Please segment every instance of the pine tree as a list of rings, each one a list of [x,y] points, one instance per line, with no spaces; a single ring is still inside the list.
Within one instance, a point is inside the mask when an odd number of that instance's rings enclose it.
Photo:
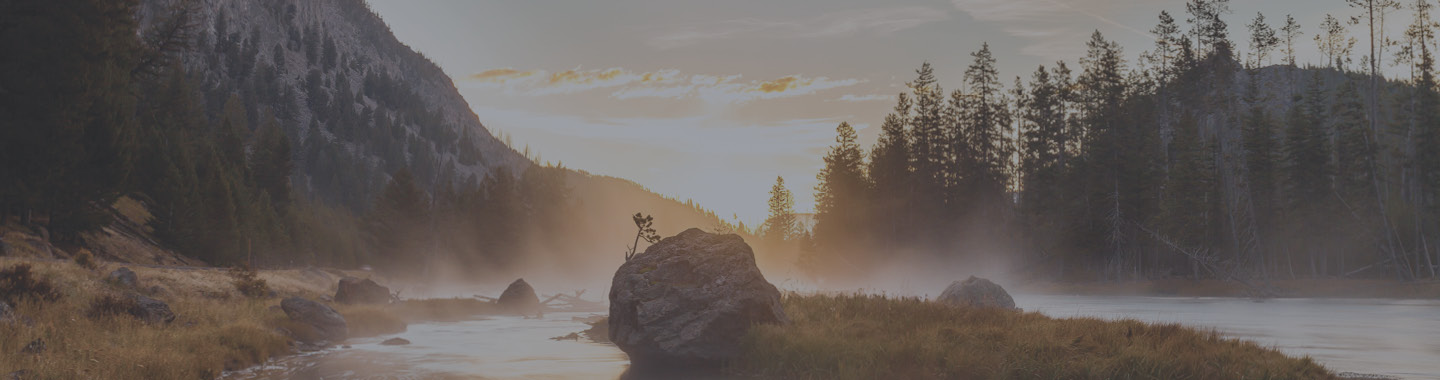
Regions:
[[[1230,44],[1228,39],[1227,24],[1222,20],[1221,15],[1231,12],[1228,6],[1229,0],[1189,0],[1186,5],[1186,10],[1190,17],[1187,21],[1191,24],[1191,33],[1194,37],[1194,42],[1198,44],[1195,50],[1204,56],[1222,48],[1228,48]]]
[[[947,153],[944,94],[935,77],[931,65],[926,61],[917,72],[918,76],[916,80],[908,84],[913,91],[915,102],[914,114],[910,119],[910,146],[912,154],[911,204],[913,208],[907,211],[914,220],[910,225],[920,228],[920,237],[933,237],[941,227],[941,210],[945,209],[945,191],[947,184],[944,169],[953,162]],[[819,244],[824,244],[824,237],[817,230],[815,238]]]
[[[1373,204],[1374,190],[1372,186],[1370,165],[1375,159],[1375,150],[1372,146],[1373,137],[1369,132],[1364,106],[1358,87],[1354,80],[1347,80],[1339,87],[1330,111],[1330,117],[1335,123],[1336,137],[1334,169],[1336,191],[1352,208]]]
[[[1285,24],[1280,30],[1285,46],[1284,52],[1285,56],[1285,63],[1292,67],[1297,67],[1295,46],[1294,42],[1302,35],[1301,26],[1292,16],[1287,14]]]
[[[1251,34],[1250,45],[1251,57],[1246,64],[1251,68],[1259,68],[1268,64],[1270,55],[1273,50],[1278,47],[1281,42],[1274,29],[1269,26],[1263,14],[1257,12],[1256,18],[1247,26]]]
[[[1155,48],[1145,57],[1152,63],[1157,80],[1162,83],[1167,83],[1176,75],[1177,63],[1181,50],[1187,43],[1183,42],[1180,28],[1173,17],[1166,11],[1162,11],[1159,16],[1159,21],[1156,27],[1150,31],[1155,37]]]
[[[868,171],[874,186],[871,203],[875,212],[876,223],[883,229],[879,241],[889,243],[898,243],[909,236],[900,234],[907,224],[906,216],[911,210],[909,192],[912,174],[910,170],[911,154],[908,126],[911,104],[907,94],[900,92],[894,112],[886,116],[881,134],[872,149]]]
[[[815,189],[816,210],[814,236],[817,244],[839,255],[841,260],[852,262],[845,258],[863,251],[860,247],[864,245],[863,229],[866,219],[865,201],[868,197],[868,180],[864,171],[863,153],[857,141],[857,136],[853,128],[847,123],[842,122],[837,128],[836,144],[831,147],[824,157],[825,166],[817,175],[818,184]]]
[[[1327,221],[1333,214],[1328,209],[1330,196],[1332,191],[1329,140],[1323,122],[1326,118],[1324,107],[1325,102],[1321,79],[1318,73],[1312,78],[1304,95],[1297,97],[1287,116],[1285,156],[1285,225],[1289,226],[1292,249],[1309,255],[1312,275],[1319,275],[1322,265],[1317,265],[1316,259],[1323,256],[1324,248],[1312,241],[1317,236],[1328,236]]]
[[[140,49],[135,16],[138,0],[59,0],[53,1],[12,2],[0,16],[0,81],[0,204],[0,214],[18,213],[27,224],[35,212],[48,214],[51,233],[63,240],[77,238],[79,233],[108,224],[108,208],[124,188],[134,150],[136,100],[132,73],[137,68]]]
[[[1088,53],[1081,61],[1083,72],[1075,85],[1079,88],[1077,100],[1084,139],[1084,180],[1088,201],[1087,208],[1088,220],[1082,223],[1092,229],[1086,235],[1098,240],[1084,244],[1096,249],[1108,248],[1111,253],[1118,254],[1125,244],[1127,219],[1133,210],[1135,194],[1130,194],[1128,183],[1123,183],[1130,175],[1127,170],[1132,163],[1125,161],[1126,157],[1122,122],[1124,118],[1123,107],[1127,90],[1121,49],[1118,45],[1105,39],[1097,30],[1087,44]]]
[[[1215,164],[1215,147],[1213,143],[1202,138],[1194,117],[1188,114],[1183,116],[1177,126],[1170,150],[1174,161],[1165,186],[1165,204],[1162,208],[1163,233],[1174,241],[1187,247],[1208,248],[1220,241],[1219,226],[1219,213],[1220,197]]]
[[[277,211],[286,208],[292,201],[290,178],[294,170],[294,166],[289,139],[280,128],[279,122],[273,114],[267,112],[262,118],[261,124],[257,132],[250,159],[250,170],[253,182],[262,193],[268,197]]]
[[[1245,155],[1246,181],[1249,185],[1250,195],[1262,237],[1269,235],[1270,227],[1275,224],[1276,198],[1278,192],[1277,175],[1278,155],[1280,151],[1276,138],[1274,122],[1265,107],[1264,100],[1260,98],[1257,78],[1252,75],[1247,85],[1245,102],[1251,106],[1242,121],[1243,144]]]
[[[369,218],[370,230],[371,235],[376,242],[378,252],[387,268],[401,272],[416,270],[422,257],[409,256],[429,242],[425,232],[431,230],[430,217],[430,201],[427,195],[422,191],[409,171],[404,169],[394,174],[381,195],[377,200]]]
[[[951,175],[960,181],[959,194],[952,195],[952,200],[961,204],[966,201],[975,202],[966,207],[991,206],[979,211],[989,219],[999,216],[995,207],[1006,203],[1004,199],[1009,181],[1010,164],[1013,152],[1009,137],[1012,133],[1012,120],[995,61],[987,43],[980,50],[972,54],[974,61],[965,72],[966,92],[957,92],[952,95],[953,107],[958,108],[952,151],[956,159],[959,172]]]
[[[1020,121],[1020,169],[1021,185],[1020,212],[1026,232],[1030,237],[1028,243],[1041,254],[1062,248],[1066,244],[1064,232],[1069,221],[1073,187],[1066,183],[1070,171],[1066,161],[1069,129],[1066,112],[1065,85],[1069,81],[1060,77],[1059,69],[1053,74],[1041,65],[1032,76],[1029,91],[1022,96],[1016,95],[1017,116]]]
[[[1356,42],[1353,37],[1349,37],[1341,21],[1328,13],[1321,25],[1321,33],[1315,35],[1314,40],[1330,68],[1343,71],[1347,71],[1351,52]]]
[[[794,199],[791,191],[786,188],[783,177],[777,176],[776,182],[770,192],[768,203],[769,215],[762,226],[760,232],[764,239],[772,243],[782,243],[796,238],[800,232],[794,209]]]

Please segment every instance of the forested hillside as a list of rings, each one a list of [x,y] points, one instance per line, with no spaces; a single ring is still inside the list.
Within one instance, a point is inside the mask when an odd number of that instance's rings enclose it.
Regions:
[[[69,246],[84,247],[87,234],[111,224],[119,198],[135,199],[152,215],[143,228],[162,245],[211,264],[375,266],[394,273],[421,274],[438,267],[502,271],[538,254],[558,261],[593,250],[594,242],[626,241],[630,213],[675,208],[661,223],[720,220],[697,207],[658,197],[633,184],[615,186],[606,179],[531,160],[490,135],[455,89],[452,80],[433,63],[395,39],[383,21],[361,0],[276,1],[190,0],[67,0],[0,2],[0,98],[0,224],[10,223]],[[606,189],[607,194],[625,194],[626,203],[613,203],[575,190]]]
[[[854,130],[844,123],[819,175],[815,252],[809,270],[823,275],[860,274],[852,269],[905,259],[961,258],[973,263],[1003,260],[1018,272],[1051,279],[1132,279],[1184,277],[1235,279],[1356,276],[1407,280],[1437,276],[1440,232],[1440,107],[1434,75],[1435,23],[1430,2],[1352,2],[1354,14],[1328,16],[1309,29],[1288,16],[1278,23],[1259,15],[1247,21],[1248,38],[1232,38],[1227,31],[1227,0],[1190,0],[1182,21],[1164,12],[1152,32],[1157,42],[1130,62],[1123,48],[1096,31],[1079,60],[1038,67],[1028,78],[1001,79],[988,44],[975,52],[958,88],[946,94],[926,62],[885,121],[879,141],[867,151],[858,146]],[[1313,64],[1297,63],[1294,46],[1314,41],[1324,60]],[[1410,25],[1402,36],[1384,35],[1385,16]]]

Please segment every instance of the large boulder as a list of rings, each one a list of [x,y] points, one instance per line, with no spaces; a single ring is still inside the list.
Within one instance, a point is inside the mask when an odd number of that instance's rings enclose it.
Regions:
[[[133,271],[125,267],[121,267],[109,273],[106,280],[126,288],[135,288],[138,283],[138,277]]]
[[[313,334],[304,332],[292,332],[296,339],[305,343],[323,346],[329,343],[339,343],[348,337],[348,326],[343,316],[330,307],[323,304],[299,297],[285,298],[281,303],[281,308],[291,320],[307,325],[312,329]]]
[[[517,279],[508,286],[502,293],[497,302],[502,311],[509,313],[515,313],[527,315],[532,314],[539,311],[540,307],[538,297],[534,289],[522,279]]]
[[[766,281],[756,265],[753,251],[740,236],[711,234],[697,229],[691,229],[659,242],[621,265],[614,276],[609,297],[609,335],[614,344],[629,355],[633,365],[642,368],[673,367],[716,367],[740,355],[740,338],[755,324],[789,323],[780,303],[780,294],[776,287]]]
[[[135,317],[148,323],[157,324],[172,322],[176,317],[169,307],[165,302],[138,294],[130,294],[129,296],[133,302],[133,306],[127,312]]]
[[[991,307],[1009,309],[1015,309],[1014,299],[1000,286],[986,279],[971,276],[965,280],[952,282],[942,293],[936,301],[944,304],[967,307]]]
[[[345,277],[339,280],[337,291],[333,299],[337,302],[348,304],[369,304],[378,303],[382,304],[389,303],[391,299],[391,293],[389,289],[369,279],[362,279],[354,277]]]

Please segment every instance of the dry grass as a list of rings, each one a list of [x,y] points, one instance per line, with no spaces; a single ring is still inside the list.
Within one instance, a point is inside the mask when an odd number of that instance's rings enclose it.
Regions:
[[[126,306],[123,298],[112,297],[121,290],[104,280],[103,273],[121,265],[105,264],[101,271],[87,270],[69,261],[23,261],[0,257],[0,268],[13,268],[16,263],[31,264],[33,280],[51,283],[56,296],[50,300],[26,298],[14,305],[18,313],[33,320],[34,326],[0,323],[0,374],[22,369],[30,370],[38,379],[213,379],[224,370],[245,368],[275,356],[291,353],[289,339],[276,331],[287,318],[270,307],[278,304],[279,299],[254,299],[240,296],[225,271],[166,269],[128,266],[138,274],[142,290],[158,284],[166,290],[150,295],[168,303],[177,317],[173,323],[157,325],[147,324],[121,311]],[[314,297],[329,290],[322,285],[298,286],[305,281],[286,281],[285,294]],[[37,354],[19,354],[23,347],[36,339],[44,340],[47,349]],[[92,306],[101,308],[92,315]]]
[[[783,304],[793,323],[785,326],[756,326],[745,338],[745,355],[729,368],[735,373],[765,378],[808,379],[1221,379],[1334,379],[1331,374],[1308,358],[1293,358],[1255,344],[1172,324],[1149,324],[1136,321],[1105,321],[1094,319],[1055,319],[1043,315],[1003,310],[954,308],[910,298],[895,299],[866,295],[786,295]]]

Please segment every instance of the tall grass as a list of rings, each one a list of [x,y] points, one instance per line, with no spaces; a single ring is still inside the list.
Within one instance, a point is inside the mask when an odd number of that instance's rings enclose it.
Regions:
[[[125,298],[114,296],[123,291],[94,271],[71,262],[28,262],[0,258],[0,267],[13,269],[23,265],[30,265],[26,282],[50,284],[52,296],[19,297],[14,305],[18,313],[34,321],[33,327],[22,323],[0,323],[0,375],[23,369],[38,379],[213,379],[226,370],[239,369],[261,363],[269,358],[291,352],[290,339],[276,332],[275,315],[280,313],[270,309],[279,300],[240,297],[225,272],[216,270],[179,270],[133,267],[144,286],[158,285],[169,290],[152,296],[168,303],[177,318],[170,324],[147,324],[119,310],[126,306],[113,301]],[[24,346],[38,339],[43,340],[46,349],[37,353],[20,353]],[[317,286],[309,288],[290,287],[287,291],[312,297],[325,288]]]
[[[730,372],[764,378],[807,379],[1334,379],[1328,371],[1308,358],[1292,358],[1250,342],[1226,338],[1215,332],[1192,329],[1173,324],[1149,324],[1131,320],[1115,321],[1082,318],[1056,319],[1039,314],[993,309],[954,308],[913,298],[892,298],[870,295],[788,295],[782,301],[792,324],[756,326],[744,339],[744,357],[730,365]]]

